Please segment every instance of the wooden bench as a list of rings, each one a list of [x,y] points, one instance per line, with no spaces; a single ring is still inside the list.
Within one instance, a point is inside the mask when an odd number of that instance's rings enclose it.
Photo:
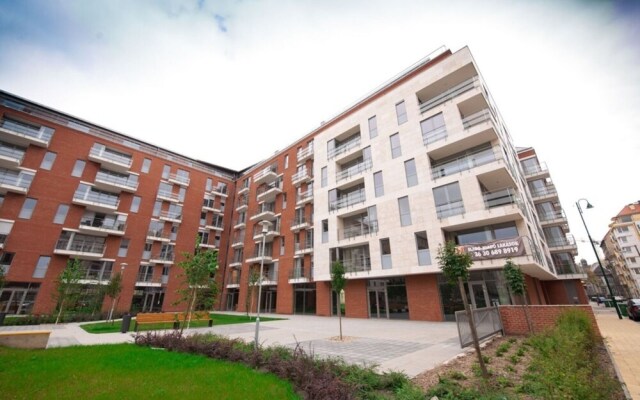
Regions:
[[[173,329],[178,329],[181,322],[185,321],[185,313],[139,313],[136,317],[135,331],[138,332],[139,325],[165,323],[173,323]],[[212,328],[213,321],[208,312],[202,311],[204,312],[194,312],[191,316],[191,321],[208,321],[208,326]]]
[[[46,349],[51,332],[52,331],[43,330],[38,331],[6,331],[0,332],[0,346],[3,346],[15,348],[36,349]]]

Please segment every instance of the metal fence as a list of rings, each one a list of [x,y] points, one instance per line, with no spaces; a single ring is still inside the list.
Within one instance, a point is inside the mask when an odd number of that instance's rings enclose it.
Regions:
[[[498,307],[487,307],[485,308],[480,308],[472,309],[473,316],[475,325],[479,340],[484,339],[496,333],[504,331]],[[466,347],[472,344],[473,340],[469,326],[469,322],[467,314],[465,310],[455,311],[455,316],[459,335],[460,343],[462,348]]]

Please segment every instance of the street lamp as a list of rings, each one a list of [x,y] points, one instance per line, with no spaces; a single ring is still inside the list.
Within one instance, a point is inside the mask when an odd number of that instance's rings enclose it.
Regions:
[[[271,222],[264,220],[259,223],[262,225],[262,236],[261,259],[259,276],[258,297],[257,305],[256,322],[254,344],[254,349],[257,350],[258,348],[259,335],[260,317],[261,291],[262,291],[263,273],[264,264],[265,246],[266,238]]]
[[[611,300],[612,300],[617,313],[619,319],[622,319],[622,316],[617,304],[607,277],[599,256],[596,249],[592,238],[591,237],[585,221],[583,215],[582,210],[580,206],[580,201],[586,201],[586,208],[590,209],[594,207],[585,199],[579,199],[576,203],[580,216],[588,236],[588,238],[599,265],[601,271],[610,295]]]

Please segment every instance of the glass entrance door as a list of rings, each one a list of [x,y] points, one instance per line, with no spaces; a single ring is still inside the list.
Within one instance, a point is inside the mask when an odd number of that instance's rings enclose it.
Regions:
[[[471,281],[468,283],[468,287],[470,294],[470,302],[472,308],[481,308],[488,307],[490,304],[488,293],[486,285],[483,281]]]
[[[142,311],[145,312],[156,312],[161,311],[164,296],[164,292],[146,291],[144,294],[144,299]]]
[[[387,293],[385,288],[381,289],[369,289],[368,293],[369,305],[369,314],[370,318],[389,318],[388,304]]]
[[[262,298],[261,308],[261,312],[270,313],[271,313],[275,312],[276,300],[276,291],[272,290],[267,290],[262,293],[263,300]]]

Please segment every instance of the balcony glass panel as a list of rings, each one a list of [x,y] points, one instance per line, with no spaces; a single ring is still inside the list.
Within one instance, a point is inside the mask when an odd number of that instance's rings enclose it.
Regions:
[[[29,137],[47,142],[49,142],[54,132],[53,128],[45,127],[41,127],[23,122],[11,119],[5,117],[0,123],[0,127],[18,134],[24,136]]]
[[[337,141],[335,143],[335,148],[328,150],[328,159],[330,159],[338,156],[360,146],[361,142],[360,134],[359,132],[352,136],[341,142]]]
[[[133,174],[121,174],[111,171],[103,170],[99,170],[96,176],[96,180],[116,185],[121,186],[127,187],[135,190],[138,186],[138,176]]]
[[[108,148],[104,145],[100,144],[95,144],[90,151],[90,155],[101,158],[109,160],[116,163],[125,165],[130,166],[132,162],[132,156],[113,149]]]
[[[95,203],[102,204],[113,207],[117,207],[119,199],[118,195],[117,195],[99,190],[85,184],[80,184],[78,188],[74,194],[74,199],[84,201]]]
[[[336,172],[336,181],[340,181],[346,179],[348,179],[372,168],[372,163],[371,159],[360,159],[353,163],[344,165],[341,171]]]
[[[362,188],[340,195],[337,200],[330,202],[329,207],[330,211],[333,211],[366,201],[365,192],[365,188]]]
[[[432,161],[432,178],[438,178],[451,175],[477,167],[494,161],[498,158],[490,144],[485,144],[461,153],[456,154],[443,160]]]
[[[3,168],[0,168],[0,185],[5,185],[17,187],[28,190],[33,180],[35,173],[27,171],[16,171]]]
[[[0,156],[11,159],[14,159],[21,163],[25,154],[26,150],[25,148],[8,143],[0,141]]]

